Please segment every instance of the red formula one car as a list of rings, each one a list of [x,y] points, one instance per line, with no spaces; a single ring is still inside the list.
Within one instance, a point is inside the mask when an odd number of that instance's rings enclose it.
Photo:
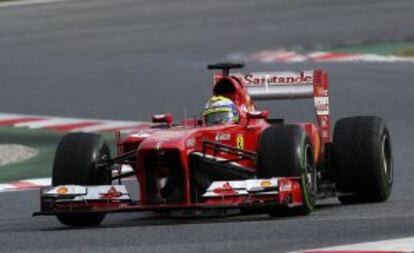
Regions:
[[[238,210],[245,214],[261,212],[277,215],[281,213],[309,214],[314,208],[317,200],[329,197],[337,197],[343,203],[382,202],[390,196],[393,179],[393,169],[390,136],[385,123],[380,118],[371,116],[343,118],[336,123],[332,141],[330,126],[328,78],[325,71],[318,70],[297,72],[284,72],[229,74],[231,68],[242,68],[242,64],[210,64],[207,68],[218,70],[214,75],[213,95],[227,98],[236,106],[238,116],[237,121],[224,123],[210,123],[204,119],[185,119],[182,124],[174,124],[171,114],[153,115],[153,124],[142,130],[124,135],[117,133],[118,155],[112,159],[106,141],[99,135],[84,133],[71,133],[63,137],[57,149],[53,169],[52,186],[41,189],[41,210],[34,215],[56,215],[61,223],[72,226],[99,225],[106,213],[138,211],[173,211],[190,213],[197,215],[204,210],[224,214],[231,210]],[[253,100],[312,98],[314,102],[317,123],[286,124],[282,119],[269,119],[267,111],[257,111]],[[121,184],[121,179],[135,174],[139,185],[139,200],[132,200],[125,186]],[[132,167],[132,172],[122,172],[126,166]]]

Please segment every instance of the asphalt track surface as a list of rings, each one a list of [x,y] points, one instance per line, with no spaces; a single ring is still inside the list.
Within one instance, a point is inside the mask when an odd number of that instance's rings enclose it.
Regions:
[[[351,41],[399,40],[414,37],[414,1],[283,1],[267,0],[245,1],[176,1],[90,0],[21,7],[0,8],[0,110],[6,112],[42,114],[81,117],[146,120],[152,113],[170,111],[182,119],[185,109],[188,114],[199,112],[209,95],[211,78],[205,69],[207,63],[225,60],[227,54],[235,52],[252,52],[263,49],[294,46],[311,47],[320,44],[340,44]],[[342,206],[335,199],[322,205],[311,216],[271,219],[264,215],[195,220],[189,219],[169,219],[154,217],[150,214],[120,214],[109,216],[101,228],[68,229],[60,225],[51,217],[31,218],[31,213],[39,208],[37,191],[6,193],[0,194],[0,252],[270,252],[278,252],[349,243],[414,236],[414,167],[412,162],[414,139],[413,64],[396,63],[298,64],[251,64],[249,70],[272,70],[321,68],[329,70],[331,85],[331,109],[334,120],[345,116],[374,114],[385,118],[392,134],[395,168],[394,193],[385,204]],[[273,116],[282,116],[292,121],[313,118],[310,103],[295,101],[259,104],[270,108]]]

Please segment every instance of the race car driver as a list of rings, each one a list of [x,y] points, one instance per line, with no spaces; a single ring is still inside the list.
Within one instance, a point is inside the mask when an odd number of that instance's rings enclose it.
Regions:
[[[231,99],[227,98],[223,96],[214,96],[209,99],[206,105],[203,115],[206,125],[229,124],[233,124],[238,122],[240,118],[237,108]]]

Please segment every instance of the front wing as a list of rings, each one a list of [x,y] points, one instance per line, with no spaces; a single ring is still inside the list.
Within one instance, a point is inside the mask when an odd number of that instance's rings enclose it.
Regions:
[[[130,196],[125,186],[121,185],[112,185],[90,186],[70,185],[54,186],[46,187],[41,189],[41,210],[32,215],[52,215],[80,213],[104,213],[127,212],[150,211],[196,210],[215,209],[243,209],[278,208],[291,208],[303,205],[303,197],[300,182],[300,178],[272,178],[270,179],[253,179],[237,181],[214,181],[200,199],[191,203],[147,203],[131,200]]]

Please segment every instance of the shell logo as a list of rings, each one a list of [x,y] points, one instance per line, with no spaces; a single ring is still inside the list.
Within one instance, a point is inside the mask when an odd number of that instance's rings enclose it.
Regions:
[[[57,189],[57,193],[60,194],[64,194],[68,193],[68,188],[66,187],[61,187]]]
[[[259,184],[264,188],[272,187],[271,186],[271,182],[267,180],[263,181]]]

